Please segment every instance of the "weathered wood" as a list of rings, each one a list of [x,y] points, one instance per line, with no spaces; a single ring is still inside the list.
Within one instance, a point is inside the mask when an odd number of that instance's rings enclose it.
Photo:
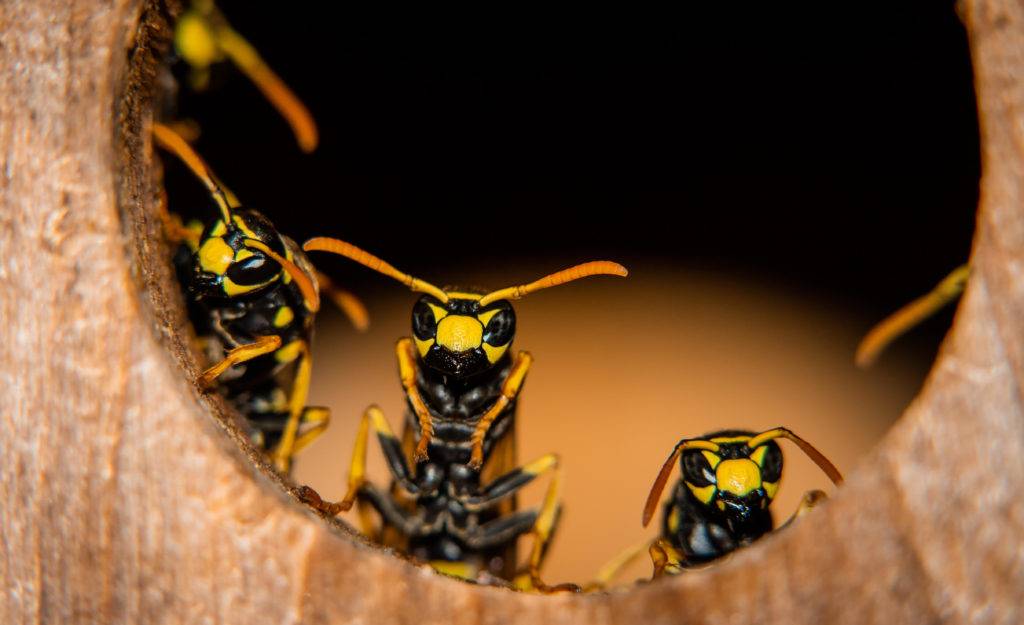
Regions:
[[[719,566],[625,592],[591,596],[529,596],[447,580],[359,543],[341,527],[331,528],[299,506],[281,483],[243,451],[245,443],[220,403],[201,397],[191,383],[197,368],[185,345],[186,328],[153,211],[155,193],[147,134],[157,56],[166,45],[168,10],[134,1],[27,0],[0,3],[4,35],[0,53],[0,263],[3,396],[0,400],[0,525],[2,536],[0,622],[257,623],[739,622],[844,623],[1020,622],[1024,603],[1024,415],[1019,385],[1024,369],[1024,206],[1021,202],[1024,167],[1024,7],[1010,0],[975,0],[962,5],[974,53],[984,146],[984,176],[971,282],[952,331],[923,393],[871,457],[849,474],[847,484],[828,505],[789,531],[769,538]]]

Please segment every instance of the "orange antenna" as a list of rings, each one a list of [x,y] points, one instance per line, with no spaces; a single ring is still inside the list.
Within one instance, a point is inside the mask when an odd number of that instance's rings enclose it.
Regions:
[[[426,293],[433,296],[443,303],[449,302],[449,296],[441,289],[431,284],[400,271],[385,261],[345,241],[328,237],[316,237],[309,240],[302,246],[305,251],[324,251],[332,253],[348,258],[369,268],[392,278],[404,284],[414,291]]]
[[[701,449],[718,453],[720,447],[716,444],[702,439],[683,439],[678,442],[670,455],[663,465],[650,491],[644,507],[642,518],[642,525],[646,527],[653,516],[661,497],[663,491],[674,466],[678,460],[681,453],[687,449]]]
[[[206,164],[202,159],[181,136],[168,126],[157,122],[153,126],[153,133],[159,145],[166,150],[176,155],[206,186],[221,210],[222,216],[226,225],[231,224],[231,203],[225,190],[219,183]]]
[[[809,443],[786,428],[779,427],[759,434],[747,441],[747,446],[752,449],[776,438],[785,438],[794,442],[830,479],[837,486],[843,484],[843,477],[837,468],[820,452]]]
[[[259,250],[281,265],[282,269],[294,280],[302,293],[307,309],[313,312],[319,311],[319,294],[316,287],[311,279],[301,268],[291,261],[275,252],[261,241],[254,239],[248,238],[244,240],[244,246]]]
[[[536,291],[555,286],[586,277],[596,275],[614,275],[624,277],[628,275],[627,269],[620,264],[610,261],[590,261],[550,274],[528,284],[509,287],[494,291],[483,296],[478,302],[481,307],[498,300],[505,299],[515,300]]]

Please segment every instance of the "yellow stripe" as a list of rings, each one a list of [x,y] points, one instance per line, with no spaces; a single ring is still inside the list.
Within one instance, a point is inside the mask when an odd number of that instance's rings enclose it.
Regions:
[[[488,361],[492,364],[496,363],[504,354],[507,350],[510,344],[509,343],[499,347],[494,347],[485,342],[481,345],[487,357]]]
[[[417,337],[413,337],[418,351],[421,357],[425,357],[429,350],[434,344],[434,339],[422,340]]]
[[[478,319],[485,328],[489,322],[501,309],[494,309],[483,313],[477,316]]]
[[[715,495],[716,489],[716,485],[712,484],[702,487],[697,487],[685,481],[686,485],[698,500],[705,504],[709,504]]]
[[[750,440],[750,436],[746,435],[740,435],[742,436],[728,437],[716,437],[709,440],[715,443],[727,443],[742,442]]]
[[[199,262],[200,266],[203,271],[219,275],[223,275],[234,259],[234,251],[222,238],[216,237],[210,237],[203,242],[199,250]]]
[[[712,470],[714,470],[717,466],[721,460],[721,458],[712,452],[703,450],[701,452],[709,463]]]
[[[763,467],[764,465],[764,460],[766,453],[768,449],[765,445],[757,448],[754,452],[750,454],[750,459],[758,465],[758,466]]]
[[[276,327],[281,328],[286,326],[292,322],[294,318],[294,313],[289,306],[285,305],[280,307],[275,314],[273,325]]]
[[[299,356],[303,346],[303,342],[300,340],[295,340],[277,350],[275,353],[275,357],[279,362],[286,363],[294,361]]]

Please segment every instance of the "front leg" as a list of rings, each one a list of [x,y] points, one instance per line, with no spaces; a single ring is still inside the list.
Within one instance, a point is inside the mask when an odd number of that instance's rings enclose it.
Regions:
[[[516,354],[515,360],[502,386],[500,394],[494,405],[483,415],[477,424],[472,435],[472,452],[469,467],[479,470],[483,463],[483,446],[487,432],[494,421],[516,397],[520,391],[523,382],[532,362],[532,356],[527,352],[521,351]]]
[[[418,421],[420,428],[420,437],[414,455],[414,461],[418,463],[427,459],[429,444],[433,436],[433,418],[416,385],[416,373],[417,369],[415,348],[411,339],[403,338],[396,343],[396,354],[398,361],[401,382]]]

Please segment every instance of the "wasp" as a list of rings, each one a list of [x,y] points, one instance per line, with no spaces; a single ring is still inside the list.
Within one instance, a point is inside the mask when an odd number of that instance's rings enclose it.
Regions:
[[[241,206],[233,194],[222,185],[188,143],[167,126],[157,123],[152,131],[158,144],[179,158],[206,186],[220,211],[204,225],[193,222],[186,227],[167,213],[165,203],[160,207],[169,238],[181,244],[175,260],[197,335],[205,342],[215,364],[202,373],[198,383],[206,389],[218,383],[228,399],[248,421],[256,444],[268,451],[277,469],[287,473],[294,455],[310,443],[328,426],[330,415],[326,408],[305,406],[312,366],[310,350],[314,317],[319,309],[321,289],[339,304],[360,328],[367,324],[365,310],[357,300],[320,277],[296,242],[278,232],[267,218],[254,209]]]
[[[351,462],[346,495],[340,502],[326,503],[308,486],[300,494],[309,503],[330,517],[351,508],[356,499],[376,511],[382,521],[378,538],[382,543],[430,564],[440,572],[465,579],[516,578],[516,539],[530,532],[535,537],[526,572],[519,578],[519,587],[546,591],[566,589],[570,586],[546,586],[540,579],[541,563],[558,518],[561,475],[558,454],[551,453],[522,466],[515,467],[515,408],[524,381],[533,359],[527,351],[511,352],[517,318],[510,302],[540,290],[592,275],[628,275],[624,266],[608,261],[591,261],[557,272],[530,283],[487,292],[477,289],[441,288],[404,273],[384,261],[348,243],[330,238],[313,238],[304,245],[305,251],[325,251],[340,255],[397,280],[422,295],[412,308],[412,335],[396,343],[399,376],[408,407],[403,438],[397,438],[379,407],[371,406],[362,415]],[[390,491],[384,491],[365,479],[367,436],[374,430],[393,479]],[[546,472],[552,476],[542,504],[538,509],[516,510],[515,495],[521,488]]]
[[[770,506],[779,488],[783,466],[783,454],[776,440],[782,438],[792,440],[837,486],[842,483],[842,475],[829,460],[809,443],[786,428],[778,427],[759,433],[740,430],[718,431],[701,437],[680,440],[662,467],[651,489],[643,510],[642,523],[646,527],[653,516],[674,465],[678,460],[682,474],[664,508],[660,537],[648,546],[654,569],[654,577],[677,573],[686,568],[710,562],[754,541],[774,529],[774,522]],[[810,491],[803,498],[797,511],[789,521],[805,513],[825,498],[823,491]]]
[[[318,145],[318,130],[311,114],[303,103],[261,57],[255,48],[233,29],[223,14],[211,0],[193,0],[189,8],[177,20],[174,33],[174,43],[177,54],[190,66],[189,81],[195,90],[205,89],[209,82],[210,68],[213,64],[229,59],[248,77],[289,124],[300,148],[305,152],[312,152]]]
[[[856,364],[862,368],[870,366],[887,346],[904,333],[923,321],[960,296],[966,286],[970,273],[970,266],[965,264],[956,268],[936,285],[931,291],[907,304],[873,327],[858,346],[855,358]]]

